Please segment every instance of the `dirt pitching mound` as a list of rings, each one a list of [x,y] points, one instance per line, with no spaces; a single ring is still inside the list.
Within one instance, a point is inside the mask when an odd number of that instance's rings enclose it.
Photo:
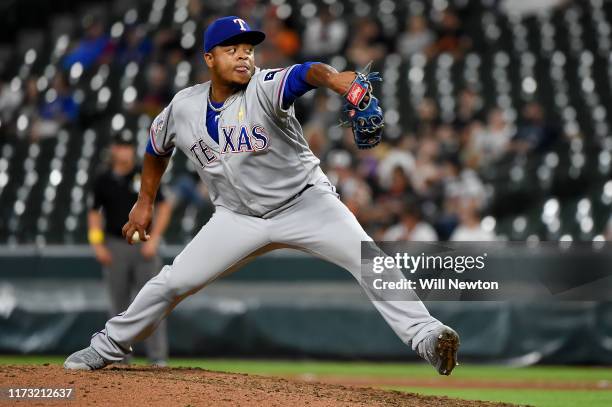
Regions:
[[[469,401],[360,387],[350,387],[332,384],[308,383],[273,377],[215,372],[201,369],[137,367],[110,367],[94,372],[83,372],[65,371],[61,366],[0,366],[0,385],[5,392],[0,398],[0,405],[15,405],[13,400],[7,398],[6,388],[72,388],[75,396],[71,402],[64,400],[27,400],[16,405],[39,405],[43,406],[66,405],[131,406],[323,406],[384,406],[455,407],[510,406],[509,404]]]

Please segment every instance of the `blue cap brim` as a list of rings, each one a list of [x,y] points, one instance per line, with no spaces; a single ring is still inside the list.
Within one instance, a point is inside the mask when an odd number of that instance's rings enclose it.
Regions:
[[[241,33],[228,38],[222,42],[214,46],[221,45],[231,45],[236,44],[245,43],[253,45],[257,45],[265,40],[266,36],[263,32],[259,31],[252,30],[247,32]]]

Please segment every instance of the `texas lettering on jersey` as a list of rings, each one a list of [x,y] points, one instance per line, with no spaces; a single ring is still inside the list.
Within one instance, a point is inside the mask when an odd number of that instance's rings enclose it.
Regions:
[[[258,152],[266,150],[269,145],[269,138],[267,132],[264,127],[260,125],[256,125],[249,127],[243,125],[241,126],[224,126],[220,127],[219,140],[219,153],[216,152],[201,139],[194,143],[189,149],[193,156],[200,165],[204,167],[214,162],[219,158],[219,154],[242,153]]]

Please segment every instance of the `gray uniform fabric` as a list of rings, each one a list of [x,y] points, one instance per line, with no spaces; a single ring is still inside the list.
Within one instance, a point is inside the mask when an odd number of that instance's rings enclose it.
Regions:
[[[225,102],[219,121],[219,145],[207,134],[205,120],[210,83],[199,84],[178,93],[168,107],[154,120],[151,130],[152,145],[159,154],[169,153],[176,145],[196,166],[200,176],[208,187],[217,212],[175,259],[145,285],[125,312],[109,320],[104,329],[92,337],[91,345],[107,360],[119,361],[130,351],[132,344],[149,336],[179,302],[221,276],[234,270],[258,255],[280,245],[297,248],[332,262],[346,269],[361,283],[361,241],[371,241],[354,216],[338,198],[334,188],[319,167],[319,161],[309,149],[293,110],[280,108],[286,75],[292,67],[284,70],[257,70],[246,89],[235,94]],[[372,291],[365,289],[366,294],[402,341],[413,348],[442,323],[431,316],[413,292],[406,291],[404,299],[396,301],[375,301]],[[315,185],[300,194],[308,184]]]
[[[140,246],[136,245],[131,246],[124,240],[111,236],[107,236],[106,245],[111,253],[113,261],[109,266],[103,267],[104,281],[110,298],[110,308],[109,312],[112,317],[127,309],[135,294],[159,271],[161,264],[161,259],[158,255],[150,259],[145,259],[140,252]],[[162,321],[157,329],[150,337],[145,340],[146,357],[153,362],[165,361],[168,357],[168,347],[166,321]]]
[[[210,192],[210,196],[215,206],[221,206],[238,213],[256,216],[262,216],[281,205],[304,188],[307,184],[323,176],[318,165],[319,161],[309,148],[299,123],[295,117],[293,106],[288,109],[281,109],[282,92],[286,76],[292,68],[281,70],[260,70],[254,75],[246,89],[236,93],[225,102],[219,117],[219,145],[207,133],[205,120],[210,82],[193,86],[178,93],[168,107],[154,120],[151,133],[152,144],[159,153],[164,154],[176,146],[191,160]]]

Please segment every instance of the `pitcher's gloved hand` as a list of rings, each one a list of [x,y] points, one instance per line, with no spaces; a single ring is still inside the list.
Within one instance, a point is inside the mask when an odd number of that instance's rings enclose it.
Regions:
[[[372,148],[379,144],[382,138],[382,130],[384,126],[384,119],[382,109],[380,108],[378,99],[372,94],[372,82],[377,81],[383,81],[378,72],[369,72],[371,67],[372,61],[365,67],[363,72],[356,72],[355,79],[344,96],[346,101],[343,111],[344,117],[341,123],[342,126],[351,127],[357,147],[360,149],[365,149]]]

